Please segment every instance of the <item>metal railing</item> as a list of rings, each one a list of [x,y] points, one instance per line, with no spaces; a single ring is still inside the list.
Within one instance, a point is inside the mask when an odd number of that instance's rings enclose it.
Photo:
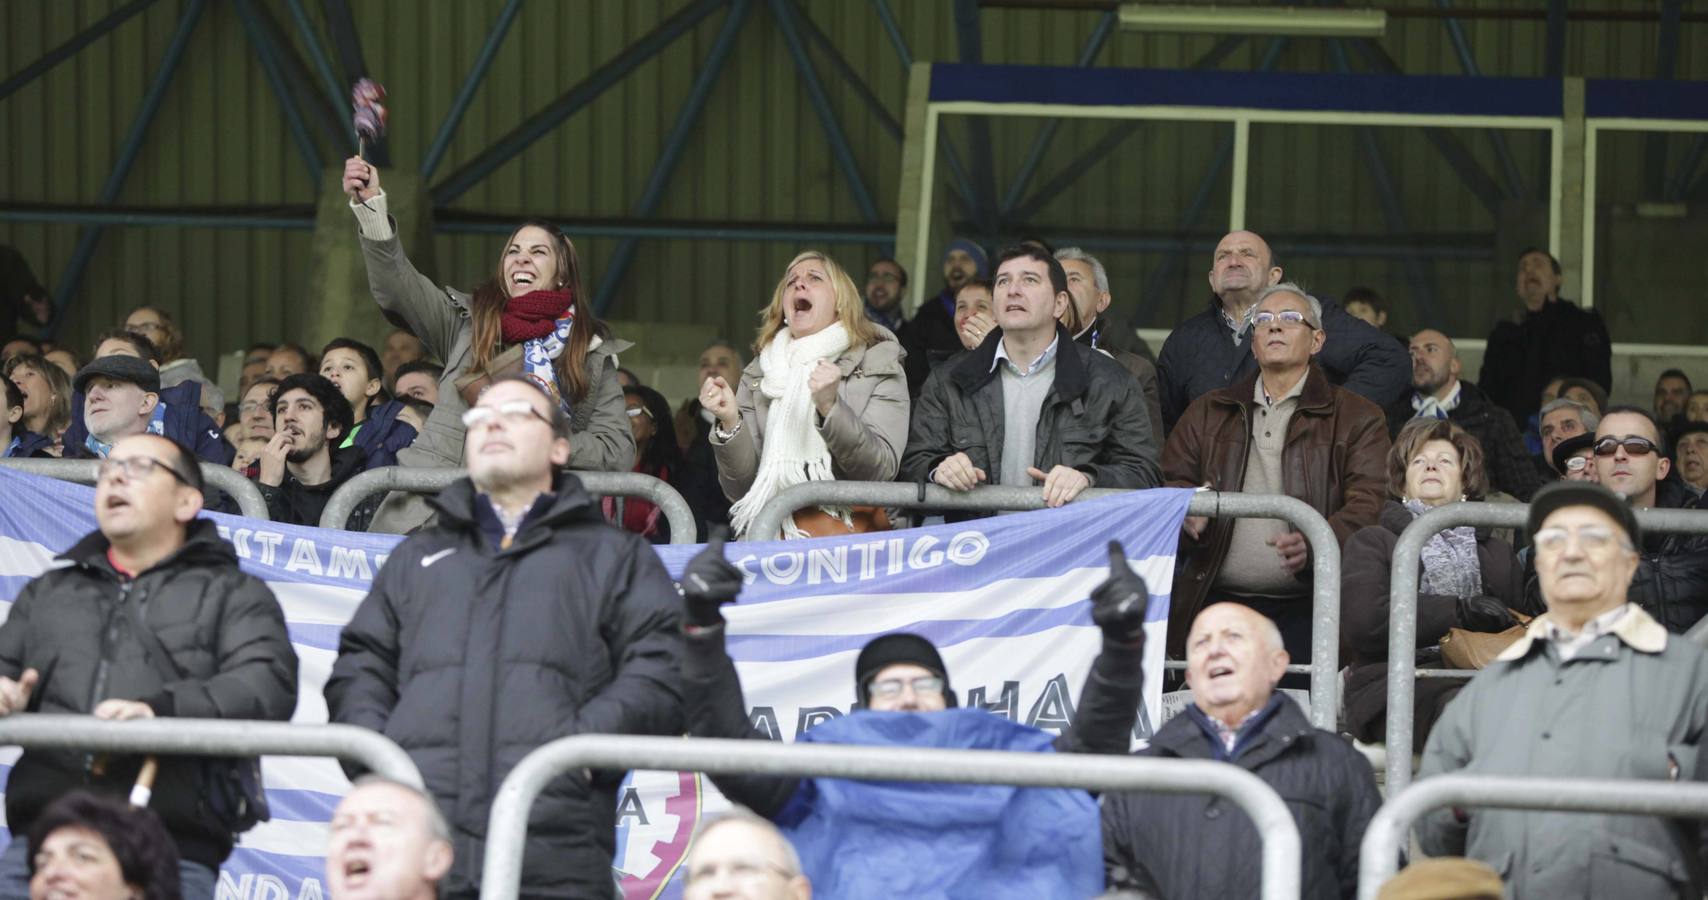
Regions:
[[[1326,519],[1302,500],[1286,495],[1199,491],[1190,499],[1187,514],[1215,518],[1227,516],[1283,519],[1300,531],[1309,543],[1313,568],[1312,644],[1310,667],[1311,721],[1315,726],[1333,730],[1337,724],[1339,699],[1340,581],[1340,545]],[[1041,488],[993,485],[958,493],[934,484],[887,482],[820,481],[795,485],[778,492],[760,511],[750,529],[750,534],[780,534],[783,519],[802,507],[817,505],[873,505],[889,508],[925,508],[985,512],[1045,509]],[[1075,498],[1075,503],[1126,493],[1124,489],[1088,489]]]
[[[262,755],[334,757],[359,764],[382,776],[420,788],[425,784],[409,755],[390,739],[370,729],[349,725],[322,724],[318,725],[268,721],[180,718],[109,721],[82,715],[20,713],[0,718],[0,746],[20,746],[26,749],[61,749],[129,753],[200,756],[258,756]]]
[[[482,900],[510,900],[518,894],[529,811],[537,795],[556,777],[572,769],[650,769],[891,781],[1010,785],[1107,791],[1127,790],[1214,794],[1238,806],[1254,821],[1262,843],[1262,897],[1266,900],[1296,900],[1300,889],[1301,846],[1298,830],[1285,802],[1265,782],[1239,767],[1216,762],[1135,757],[783,743],[743,740],[595,735],[580,735],[555,740],[527,754],[505,778],[491,807],[481,881]]]
[[[326,504],[319,524],[321,528],[342,529],[358,504],[372,494],[396,491],[423,494],[437,493],[468,474],[461,468],[389,466],[366,471],[353,477],[335,491]],[[645,499],[657,505],[669,524],[672,544],[693,544],[696,539],[696,525],[692,511],[680,494],[660,479],[639,473],[621,472],[573,471],[588,493],[594,496],[633,496]]]
[[[1405,528],[1395,545],[1391,564],[1387,717],[1384,743],[1395,749],[1387,754],[1386,781],[1389,791],[1401,790],[1411,781],[1415,680],[1422,674],[1416,669],[1417,610],[1421,552],[1425,543],[1439,531],[1462,525],[1523,528],[1527,521],[1529,504],[1474,502],[1455,502],[1426,511]],[[1708,511],[1676,509],[1643,509],[1635,511],[1640,528],[1655,532],[1708,533]],[[1432,677],[1470,677],[1476,672],[1456,673],[1450,672],[1428,673]]]
[[[200,467],[205,483],[230,495],[236,500],[243,516],[265,521],[269,519],[266,503],[256,485],[230,467],[201,461]],[[86,485],[95,485],[99,460],[25,459],[0,459],[0,464],[23,472]]]
[[[1444,806],[1646,815],[1683,818],[1708,818],[1708,785],[1627,779],[1580,779],[1482,775],[1444,774],[1423,780],[1389,796],[1368,825],[1360,848],[1359,900],[1375,900],[1382,885],[1396,872],[1399,855],[1413,821],[1427,812]]]

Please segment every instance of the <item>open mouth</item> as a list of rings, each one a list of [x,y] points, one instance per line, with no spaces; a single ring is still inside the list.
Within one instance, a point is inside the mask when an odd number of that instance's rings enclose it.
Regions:
[[[342,872],[345,885],[353,888],[363,886],[367,881],[371,871],[370,865],[366,859],[350,859],[345,862]]]
[[[1009,303],[1004,305],[1003,311],[1007,313],[1024,313],[1027,309],[1023,303]]]
[[[530,287],[534,285],[535,281],[535,274],[525,271],[516,271],[511,274],[510,279],[512,284],[517,287]]]
[[[1222,678],[1231,676],[1235,674],[1235,670],[1233,666],[1229,664],[1224,663],[1213,665],[1207,670],[1207,674],[1212,682]]]
[[[123,508],[128,508],[131,504],[123,497],[116,494],[111,494],[106,498],[104,506],[109,511],[111,511]]]
[[[810,312],[813,307],[813,303],[809,298],[803,297],[797,297],[793,303],[793,311],[797,313],[803,313]]]

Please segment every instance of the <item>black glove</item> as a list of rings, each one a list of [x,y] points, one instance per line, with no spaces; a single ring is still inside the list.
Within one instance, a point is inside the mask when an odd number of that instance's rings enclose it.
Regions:
[[[1502,602],[1492,597],[1484,596],[1475,596],[1457,599],[1457,617],[1461,627],[1472,632],[1494,633],[1503,631],[1516,626],[1517,622]]]
[[[721,605],[735,601],[743,585],[742,572],[724,559],[724,547],[729,531],[722,525],[712,527],[706,546],[687,565],[677,586],[684,600],[685,625],[693,627],[713,627],[726,622],[720,611]]]
[[[1108,543],[1110,571],[1108,578],[1091,592],[1092,620],[1103,632],[1105,640],[1114,644],[1136,648],[1143,645],[1144,627],[1149,596],[1148,587],[1142,578],[1129,567],[1122,545],[1117,540]]]

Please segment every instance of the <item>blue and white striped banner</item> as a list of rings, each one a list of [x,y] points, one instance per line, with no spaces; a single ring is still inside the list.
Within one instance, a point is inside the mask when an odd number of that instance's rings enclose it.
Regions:
[[[1079,690],[1100,643],[1084,598],[1106,575],[1108,539],[1119,539],[1151,589],[1143,707],[1136,739],[1147,737],[1159,710],[1162,652],[1177,535],[1191,491],[1153,490],[1050,510],[888,533],[792,542],[731,544],[728,555],[749,577],[740,605],[729,610],[730,643],[755,723],[785,741],[813,724],[846,713],[853,701],[853,662],[861,646],[876,634],[905,629],[923,634],[940,646],[963,705],[981,704],[1013,719],[1057,732],[1072,720]],[[297,722],[325,723],[327,714],[321,690],[336,654],[338,632],[364,596],[370,581],[398,537],[291,527],[213,513],[247,570],[269,583],[280,600],[301,665]],[[218,897],[257,900],[321,899],[326,823],[348,784],[335,761],[269,757],[263,765],[274,819],[246,834],[222,872]],[[725,805],[708,782],[690,773],[636,772],[621,795],[617,867],[631,899],[680,896],[673,878],[698,818]],[[91,489],[0,468],[0,606],[6,609],[28,581],[53,565],[53,558],[95,528]],[[659,556],[674,575],[699,547],[658,547]],[[4,778],[18,751],[9,748],[0,759]]]

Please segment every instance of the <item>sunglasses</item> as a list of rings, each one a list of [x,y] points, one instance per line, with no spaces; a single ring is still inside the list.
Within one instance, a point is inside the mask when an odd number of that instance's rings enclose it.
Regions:
[[[1593,453],[1599,457],[1612,457],[1621,446],[1629,456],[1642,456],[1659,452],[1659,445],[1654,442],[1640,436],[1617,437],[1610,436],[1599,439],[1593,446]]]

